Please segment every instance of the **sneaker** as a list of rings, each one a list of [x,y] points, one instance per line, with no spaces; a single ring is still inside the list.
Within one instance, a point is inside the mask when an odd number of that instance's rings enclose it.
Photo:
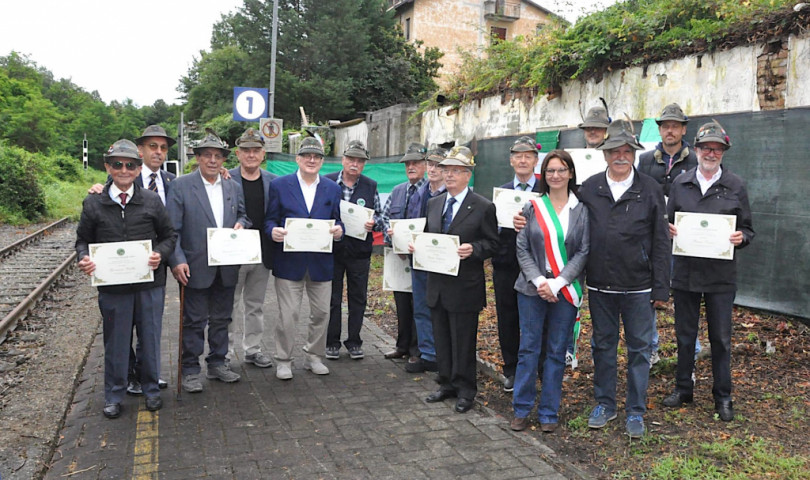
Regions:
[[[650,366],[652,366],[656,364],[660,361],[660,357],[658,351],[653,351],[650,356]]]
[[[276,377],[281,380],[289,380],[293,378],[293,374],[291,368],[291,362],[278,362],[276,372]]]
[[[645,433],[645,428],[643,418],[641,415],[628,415],[626,422],[626,432],[630,438],[641,438]]]
[[[359,360],[364,358],[364,353],[360,346],[351,346],[353,347],[348,347],[349,354],[351,359]]]
[[[574,358],[574,356],[572,352],[566,352],[565,357],[565,366],[568,367],[573,366]]]
[[[220,365],[214,366],[209,366],[207,372],[207,379],[215,379],[221,381],[225,383],[230,383],[237,382],[241,378],[240,375],[232,371],[229,366],[224,364]]]
[[[165,380],[161,379],[159,379],[158,382],[159,389],[164,389],[168,388],[168,384]]]
[[[513,392],[514,388],[514,382],[515,380],[514,376],[507,376],[503,384],[503,390],[508,393]]]
[[[339,356],[340,346],[327,346],[325,356],[326,358],[331,360],[335,360],[339,359]]]
[[[606,406],[599,404],[593,410],[588,420],[588,426],[595,429],[602,428],[607,425],[608,422],[615,419],[617,415],[615,411],[608,411]]]
[[[138,396],[143,394],[142,387],[141,383],[136,380],[129,381],[126,389],[126,393],[130,395]]]
[[[198,374],[188,374],[183,376],[182,380],[182,384],[183,388],[186,392],[193,393],[203,392],[203,387]]]
[[[271,358],[260,351],[253,354],[246,354],[244,359],[245,363],[249,363],[261,368],[267,368],[273,365]]]
[[[323,364],[318,356],[312,355],[308,355],[304,362],[304,369],[309,370],[313,373],[317,375],[326,375],[330,373],[328,368]]]

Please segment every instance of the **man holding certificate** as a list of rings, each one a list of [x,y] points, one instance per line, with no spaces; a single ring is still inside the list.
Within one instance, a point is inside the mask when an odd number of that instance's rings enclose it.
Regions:
[[[675,325],[678,348],[678,359],[675,391],[663,400],[663,405],[676,408],[693,401],[693,379],[695,340],[697,335],[701,301],[705,301],[707,323],[711,348],[715,410],[722,421],[731,421],[734,415],[731,392],[732,382],[730,367],[732,310],[736,289],[736,257],[718,256],[712,259],[707,253],[711,248],[699,248],[692,252],[687,248],[675,249],[672,284],[675,307]],[[720,124],[714,121],[701,126],[695,140],[698,166],[678,176],[672,184],[667,210],[670,223],[670,232],[677,244],[679,235],[700,235],[700,230],[712,231],[711,225],[720,215],[729,217],[737,227],[729,234],[712,235],[692,243],[702,246],[713,243],[720,246],[715,251],[744,248],[754,237],[751,212],[745,183],[741,178],[721,166],[724,154],[731,146],[730,139]],[[686,223],[678,224],[676,212],[694,212],[696,228],[689,228]]]
[[[326,358],[335,360],[339,358],[340,346],[343,288],[343,278],[345,272],[347,287],[348,317],[348,336],[344,344],[351,358],[357,360],[364,357],[360,335],[366,306],[368,281],[373,239],[370,231],[384,231],[379,194],[377,190],[377,182],[362,174],[366,162],[369,158],[364,143],[358,140],[352,140],[347,146],[342,158],[343,170],[328,174],[324,176],[341,186],[343,204],[347,207],[346,215],[342,214],[346,235],[343,241],[334,244],[334,272],[333,272],[329,323],[326,341]],[[355,224],[364,219],[361,231],[352,233],[349,229],[350,219],[359,218]]]
[[[493,273],[499,340],[503,359],[504,391],[513,392],[520,340],[520,325],[517,301],[517,293],[514,287],[520,273],[520,266],[517,261],[516,252],[516,228],[499,228],[499,241],[498,248],[492,258]],[[528,191],[540,193],[540,183],[534,175],[534,170],[538,162],[538,150],[533,139],[527,136],[522,136],[516,140],[510,150],[510,165],[514,171],[514,178],[499,188],[509,190]],[[515,226],[519,228],[526,223]]]
[[[182,353],[182,386],[187,392],[195,393],[203,391],[200,375],[201,369],[199,358],[204,350],[205,330],[207,326],[209,353],[206,358],[207,378],[229,383],[238,381],[241,377],[231,370],[226,358],[228,347],[228,326],[231,320],[235,287],[238,279],[239,265],[209,266],[208,229],[232,228],[236,230],[252,226],[246,215],[242,189],[235,180],[222,178],[220,171],[230,151],[213,131],[209,130],[207,134],[194,150],[198,165],[198,171],[180,177],[174,181],[168,195],[167,205],[173,225],[178,234],[177,244],[169,262],[173,275],[185,289],[183,308]]]
[[[121,404],[126,389],[132,329],[134,323],[141,346],[141,375],[142,389],[146,396],[146,408],[152,412],[162,407],[158,384],[160,365],[160,341],[166,277],[165,268],[159,268],[162,260],[169,257],[175,246],[176,236],[165,208],[158,194],[136,185],[135,180],[140,173],[142,161],[136,146],[128,140],[119,140],[113,144],[105,155],[105,166],[112,180],[104,188],[101,195],[89,194],[84,201],[77,233],[76,249],[79,269],[89,275],[103,268],[109,273],[109,286],[99,286],[99,306],[103,319],[105,358],[105,405],[103,412],[106,417],[115,418],[121,415]],[[151,252],[146,259],[147,265],[110,265],[119,258],[126,259],[126,247],[108,242],[125,242],[135,240],[144,241]],[[95,263],[90,256],[93,243],[104,243],[112,255],[95,257]],[[153,271],[153,280],[144,282],[140,278],[144,269]]]
[[[333,274],[332,242],[341,240],[344,231],[340,215],[341,188],[334,182],[318,174],[323,164],[324,151],[319,139],[307,137],[302,142],[296,156],[298,169],[295,173],[277,178],[270,185],[269,204],[263,230],[275,243],[273,272],[279,308],[279,318],[275,330],[277,377],[282,380],[292,379],[292,358],[302,298],[305,289],[310,303],[310,323],[304,347],[305,358],[303,368],[319,375],[329,374],[329,370],[321,360],[325,352],[326,335],[329,319],[329,307]]]
[[[473,155],[469,148],[458,146],[452,149],[445,160],[440,163],[445,180],[446,192],[428,201],[426,232],[430,233],[457,236],[460,244],[455,252],[448,252],[449,255],[457,254],[460,260],[457,276],[432,272],[428,273],[427,284],[427,300],[431,313],[439,374],[437,380],[441,388],[426,398],[426,402],[438,402],[448,398],[458,397],[455,409],[458,413],[467,412],[472,406],[477,391],[476,376],[476,350],[478,317],[486,302],[485,281],[483,263],[497,248],[498,236],[495,206],[487,199],[471,191],[468,187],[474,166]]]

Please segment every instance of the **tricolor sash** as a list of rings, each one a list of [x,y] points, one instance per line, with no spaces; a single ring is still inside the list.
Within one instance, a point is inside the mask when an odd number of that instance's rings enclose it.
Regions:
[[[568,258],[564,240],[564,232],[548,195],[542,195],[540,203],[536,200],[531,200],[535,213],[536,220],[544,235],[545,254],[554,276],[558,277],[566,264]],[[572,369],[576,368],[578,364],[577,353],[577,347],[581,326],[581,320],[579,310],[582,299],[582,288],[578,279],[574,279],[571,284],[565,286],[561,290],[565,299],[577,308],[577,314],[573,330],[574,348],[572,363]]]

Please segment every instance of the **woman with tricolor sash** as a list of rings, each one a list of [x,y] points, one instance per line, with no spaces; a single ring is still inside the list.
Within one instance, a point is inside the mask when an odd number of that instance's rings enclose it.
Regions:
[[[517,234],[516,244],[521,273],[516,282],[521,335],[513,397],[513,406],[515,417],[510,426],[515,431],[523,430],[529,426],[528,416],[534,406],[537,395],[536,383],[539,358],[545,352],[541,393],[538,408],[538,417],[542,432],[551,433],[557,428],[566,350],[577,317],[584,285],[584,270],[589,249],[588,213],[585,205],[580,203],[576,195],[576,173],[572,157],[564,150],[553,150],[547,154],[541,166],[540,185],[543,196],[526,204],[521,214],[527,219],[526,227]],[[543,343],[543,326],[547,324],[547,341]]]

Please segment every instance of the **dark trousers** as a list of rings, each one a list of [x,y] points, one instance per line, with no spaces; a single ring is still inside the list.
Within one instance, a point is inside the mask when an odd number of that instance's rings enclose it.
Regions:
[[[473,400],[477,392],[476,371],[476,355],[478,320],[479,312],[451,312],[440,306],[431,308],[431,312],[436,350],[438,373],[437,381],[442,391],[453,392],[460,398]]]
[[[408,352],[410,356],[419,357],[419,352],[417,342],[417,336],[414,317],[413,294],[406,292],[399,292],[395,291],[394,296],[397,312],[398,328],[396,344],[396,350],[403,352]]]
[[[146,396],[159,396],[158,380],[160,365],[160,341],[165,290],[163,286],[126,294],[116,294],[99,292],[98,301],[101,314],[103,318],[103,331],[105,354],[105,403],[121,403],[126,388],[130,347],[132,339],[132,329],[134,324],[141,343],[141,357],[143,390]]]
[[[222,283],[221,276],[218,272],[212,285],[203,289],[185,288],[182,344],[183,342],[182,371],[183,375],[198,374],[201,370],[199,359],[204,350],[205,328],[208,327],[208,337],[209,353],[206,358],[208,366],[216,366],[224,364],[228,349],[228,326],[231,321],[235,286],[225,287]]]
[[[495,294],[499,341],[503,360],[503,374],[507,377],[514,376],[518,360],[518,355],[520,343],[520,324],[516,293],[514,286],[520,272],[519,268],[500,267],[493,269],[493,281]]]
[[[716,401],[731,400],[732,382],[730,368],[731,338],[732,328],[731,318],[735,292],[708,293],[694,292],[674,289],[673,293],[675,309],[675,326],[678,348],[678,362],[676,372],[676,388],[679,393],[693,394],[692,373],[694,369],[695,341],[698,331],[701,297],[705,300],[708,334],[711,346],[713,381],[712,393]]]
[[[334,272],[332,282],[332,288],[330,308],[330,317],[327,332],[326,347],[336,347],[340,346],[341,324],[341,308],[343,293],[343,278],[345,272],[347,291],[348,315],[348,336],[344,344],[348,348],[362,345],[360,334],[367,302],[367,290],[370,262],[370,258],[352,258],[339,254],[334,256]]]

